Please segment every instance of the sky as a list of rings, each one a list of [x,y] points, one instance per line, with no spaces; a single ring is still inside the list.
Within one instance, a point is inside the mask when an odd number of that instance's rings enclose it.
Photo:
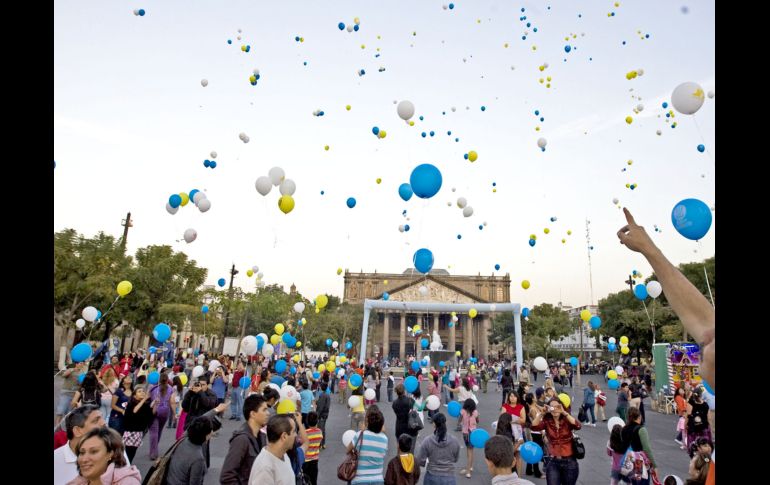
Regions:
[[[343,296],[343,278],[336,269],[397,274],[412,266],[412,254],[421,247],[432,251],[436,267],[457,275],[511,275],[511,301],[531,306],[543,302],[581,306],[628,287],[623,283],[634,269],[647,278],[652,272],[644,258],[620,245],[615,232],[626,223],[619,206],[626,206],[675,265],[714,256],[715,212],[715,96],[692,115],[676,113],[667,120],[673,89],[690,81],[715,94],[714,2],[624,1],[456,1],[452,10],[444,0],[369,2],[341,1],[69,1],[56,0],[54,22],[54,232],[70,227],[90,237],[100,231],[122,236],[121,220],[131,211],[128,252],[153,244],[169,244],[209,270],[207,285],[227,277],[232,263],[240,271],[233,284],[253,292],[256,279],[245,272],[257,265],[265,283],[296,287],[305,297],[325,293]],[[686,198],[699,199],[712,209],[714,223],[698,243],[677,234],[670,217],[675,204]],[[398,189],[423,162],[435,165],[442,174],[442,187],[433,198],[401,200]],[[279,166],[296,185],[294,210],[285,215],[278,209],[279,187],[262,197],[255,189],[255,180]],[[212,207],[203,214],[191,202],[172,215],[165,208],[171,194],[203,190]],[[410,100],[416,108],[413,127],[398,116],[396,102]],[[474,213],[466,218],[455,201],[464,196]],[[188,245],[182,236],[189,227],[197,230],[197,239]],[[337,24],[353,25],[358,17],[359,31],[340,30]],[[216,169],[203,167],[215,150]],[[261,76],[254,86],[248,80],[256,68]],[[463,157],[471,150],[479,155],[473,163]],[[385,139],[371,133],[374,126],[386,132]],[[628,80],[627,73],[642,69],[643,74]],[[537,146],[540,137],[547,139],[545,152]],[[534,248],[527,244],[531,234],[538,235]]]

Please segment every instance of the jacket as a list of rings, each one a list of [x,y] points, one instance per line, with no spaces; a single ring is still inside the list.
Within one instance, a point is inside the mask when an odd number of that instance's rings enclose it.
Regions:
[[[318,415],[319,419],[327,419],[329,414],[330,400],[329,396],[325,393],[321,393],[318,398],[316,404],[316,411]]]
[[[591,405],[595,404],[595,396],[594,391],[587,387],[585,388],[584,389],[584,399],[583,404],[586,405]]]
[[[234,431],[229,443],[229,450],[222,466],[220,477],[220,482],[222,485],[229,484],[247,484],[253,463],[264,445],[264,436],[261,432],[255,437],[247,421],[242,427]]]
[[[137,467],[133,465],[116,468],[113,462],[111,463],[104,474],[100,477],[102,485],[141,485],[141,475]],[[85,478],[81,476],[77,476],[76,478],[67,483],[67,485],[88,485],[89,481]]]
[[[419,447],[418,452],[415,459],[420,466],[425,466],[427,460],[427,470],[425,471],[437,476],[454,476],[455,472],[455,464],[459,457],[460,449],[460,445],[457,439],[453,436],[449,434],[446,435],[446,440],[439,442],[435,434],[423,440]]]
[[[415,485],[418,483],[420,475],[420,467],[412,455],[413,463],[411,472],[407,473],[403,466],[400,455],[400,454],[391,459],[388,464],[384,480],[384,485]]]
[[[550,414],[546,414],[538,425],[531,425],[531,431],[540,431],[545,430],[549,443],[549,447],[550,455],[554,457],[567,458],[573,456],[572,441],[572,429],[581,429],[581,425],[579,421],[575,420],[575,425],[572,425],[567,418],[560,418],[560,425],[557,431],[553,416]]]

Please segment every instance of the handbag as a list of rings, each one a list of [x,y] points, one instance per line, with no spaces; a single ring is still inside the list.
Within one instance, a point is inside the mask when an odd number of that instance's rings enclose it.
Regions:
[[[585,406],[581,406],[581,407],[578,414],[578,420],[582,423],[587,421],[587,414],[585,408]]]
[[[576,459],[583,459],[585,456],[585,451],[586,453],[585,447],[580,438],[577,434],[573,432],[572,435],[572,444],[573,454]]]
[[[412,409],[409,413],[408,418],[408,428],[411,430],[418,430],[416,431],[422,430],[424,426],[421,419],[420,420],[419,414],[416,410]]]
[[[359,436],[358,445],[358,449],[354,448],[349,451],[348,452],[343,462],[338,466],[337,473],[338,479],[345,482],[350,482],[355,478],[357,470],[358,459],[364,436],[364,432],[362,430]]]

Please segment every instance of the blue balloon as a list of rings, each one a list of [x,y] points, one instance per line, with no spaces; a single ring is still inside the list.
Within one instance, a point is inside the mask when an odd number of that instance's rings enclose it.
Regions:
[[[470,433],[470,440],[471,444],[474,448],[478,448],[483,449],[486,442],[489,438],[489,434],[486,430],[481,428],[477,428],[477,429]]]
[[[530,309],[528,307],[524,307],[522,310],[522,317],[528,317],[530,313]]]
[[[618,380],[616,379],[610,379],[608,382],[608,387],[613,390],[615,390],[619,388],[620,384]]]
[[[384,292],[382,297],[384,301],[390,300],[389,299],[389,294],[388,292]]]
[[[359,25],[357,24],[355,24],[353,28],[355,30],[353,31],[358,31],[359,29]]]
[[[429,364],[427,359],[423,359],[421,362],[421,364],[423,367],[427,367],[428,365]]]
[[[615,352],[616,350],[616,344],[613,343],[609,343],[608,346],[608,350],[611,352]]]
[[[210,164],[210,168],[214,169],[215,167],[216,169],[217,162],[215,161],[211,161]]]
[[[600,328],[601,324],[601,318],[598,316],[592,316],[590,320],[590,324],[592,329],[596,329]]]
[[[439,361],[439,367],[443,367],[445,366],[445,362],[443,361]]]
[[[430,131],[430,133],[429,133],[432,138],[435,134],[435,133],[434,131]]]
[[[169,197],[168,203],[172,208],[176,208],[180,206],[182,201],[181,197],[177,194],[174,194]]]
[[[481,106],[481,110],[482,112],[485,111],[486,107],[485,109],[485,106]]]
[[[454,9],[454,4],[452,3],[449,4],[449,9]]]
[[[676,230],[684,237],[691,240],[700,240],[709,231],[712,221],[712,216],[708,206],[703,202],[697,199],[684,199],[677,204],[672,211],[672,222]]]
[[[462,406],[459,402],[455,401],[451,401],[448,405],[448,414],[453,417],[459,417],[461,413]]]
[[[422,339],[421,340],[421,346],[423,349],[428,348],[429,344],[429,343],[428,339],[424,338]]]
[[[377,136],[380,130],[377,126],[375,126],[372,129],[372,133]]]
[[[448,321],[448,326],[449,328],[453,328],[454,326],[454,322],[450,321],[449,323]]]
[[[411,364],[411,369],[415,372],[419,372],[420,368],[420,364],[418,361],[414,360]]]
[[[218,281],[218,285],[221,287],[224,287],[226,283],[226,280],[224,278],[220,278]]]
[[[97,310],[97,315],[95,321],[99,321],[100,320],[102,316],[102,312],[99,310]]]
[[[413,193],[411,186],[407,183],[402,183],[399,187],[398,191],[401,198],[405,201],[407,201],[412,197]]]
[[[410,229],[410,227],[407,223],[404,227],[405,232],[408,232]]]
[[[147,382],[150,384],[157,384],[159,381],[160,374],[156,371],[152,371],[154,372],[150,372],[147,376]]]
[[[285,372],[287,368],[287,364],[285,360],[278,360],[275,364],[275,369],[276,373],[281,374]]]
[[[320,373],[316,371],[316,372],[313,373],[313,378],[315,379],[319,379],[320,377]]]
[[[645,285],[643,284],[637,284],[634,288],[634,295],[640,300],[644,300],[648,297],[648,293]]]
[[[410,185],[415,195],[421,198],[429,198],[437,194],[441,187],[442,183],[442,175],[438,168],[430,164],[421,164],[414,169],[410,176]]]
[[[82,342],[72,347],[70,354],[72,361],[76,363],[84,361],[91,357],[92,353],[92,348],[88,343]]]
[[[419,386],[419,382],[417,378],[413,376],[408,376],[404,381],[404,386],[407,392],[411,393],[415,391]]]
[[[295,373],[296,375],[297,370],[296,366],[292,365],[289,369],[290,374],[294,375]]]
[[[345,357],[346,355],[345,353],[341,353],[340,352],[339,357]]]
[[[346,203],[348,208],[354,208],[356,204],[356,199],[352,197],[351,197],[347,199]]]
[[[199,191],[198,189],[194,189],[190,191],[188,195],[190,201],[194,201],[194,197]]]
[[[500,266],[499,264],[495,264],[495,270],[500,270]]]
[[[414,254],[413,258],[413,262],[416,269],[421,273],[426,274],[432,269],[434,262],[434,258],[432,252],[426,248],[422,248],[417,250]]]
[[[331,390],[328,386],[325,392],[328,396],[329,395],[331,394]]]
[[[232,44],[232,40],[230,38],[229,40],[228,38],[227,42],[230,46]]]
[[[208,313],[209,309],[210,308],[206,305],[203,305],[201,308],[201,312],[205,314]]]
[[[347,343],[346,341],[345,348],[349,350],[351,349],[353,345],[352,342],[348,341]]]
[[[344,30],[346,26],[345,25],[343,22],[340,22],[338,25],[339,30]]]
[[[529,245],[532,247],[534,247],[536,243],[536,240],[534,239],[529,239]]]
[[[144,9],[139,9],[138,12],[139,16],[144,16],[145,14],[146,13]]]
[[[519,449],[522,459],[528,464],[534,464],[538,463],[542,460],[543,454],[543,450],[538,444],[533,441],[528,441],[521,445]]]
[[[239,381],[239,385],[242,389],[246,389],[250,387],[251,385],[251,378],[247,376],[243,376]]]
[[[283,342],[288,344],[291,340],[291,335],[288,333],[284,333],[281,338]]]
[[[163,323],[159,323],[154,327],[152,334],[155,339],[160,342],[164,342],[171,337],[171,329],[167,324]]]
[[[424,139],[425,138],[427,137],[427,133],[426,132],[422,132],[421,135]]]
[[[273,383],[279,386],[280,388],[285,381],[285,379],[283,377],[279,376],[275,376],[271,378],[271,383]]]
[[[565,52],[569,53],[571,51],[571,47],[570,45],[566,45],[564,48]]]
[[[257,343],[258,347],[258,350],[261,350],[265,342],[263,338],[260,336],[256,336]]]
[[[83,384],[82,383],[86,375],[86,373],[83,373],[79,375],[77,379],[79,384]]]
[[[350,377],[349,381],[351,385],[355,387],[359,387],[363,382],[363,381],[362,377],[358,374],[354,374]]]
[[[325,342],[327,346],[328,347],[332,345],[333,341],[331,338],[327,338]]]
[[[702,378],[702,383],[704,387],[710,394],[715,395],[715,393],[714,391],[709,385],[704,378],[703,380]]]
[[[577,367],[578,365],[578,359],[575,357],[571,357],[570,360],[570,365],[573,367]]]

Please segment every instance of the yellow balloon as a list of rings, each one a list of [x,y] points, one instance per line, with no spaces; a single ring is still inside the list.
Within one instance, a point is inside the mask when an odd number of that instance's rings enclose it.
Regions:
[[[451,312],[451,316],[454,317],[457,315],[456,312]]]
[[[302,342],[301,341],[297,341],[297,343],[295,345],[296,348],[300,348],[302,346]]]
[[[388,285],[388,280],[387,279],[383,281],[384,285]]]
[[[567,232],[567,235],[571,235],[572,233],[571,229],[570,231],[569,229]]]
[[[550,233],[550,229],[549,228],[545,228],[544,231],[545,234],[549,234]]]
[[[328,151],[329,149],[329,145],[325,145],[325,148],[324,146],[325,151]]]
[[[242,51],[245,52],[246,52],[246,45],[242,45],[241,48]]]
[[[356,386],[350,383],[348,383],[348,387],[352,390],[354,390],[358,388],[359,387],[361,386]]]
[[[470,369],[472,372],[476,370],[476,366],[472,364],[470,367]]]
[[[276,408],[277,414],[292,414],[296,412],[296,403],[288,399],[282,399],[278,404]]]
[[[326,369],[330,372],[334,372],[336,366],[335,362],[334,362],[330,360],[326,364]]]
[[[409,120],[411,121],[409,121],[409,126],[414,126],[414,121]]]
[[[477,315],[477,310],[474,308],[473,308],[469,310],[469,314],[470,318],[475,318]]]
[[[318,309],[322,309],[327,306],[328,302],[328,297],[324,294],[316,296],[316,305]]]
[[[281,341],[281,337],[275,334],[270,337],[270,341],[273,346],[278,345]]]
[[[351,110],[351,105],[346,105],[346,110],[349,111]]]
[[[381,178],[377,178],[376,181],[377,184],[381,184],[382,180]]]
[[[610,379],[617,379],[618,375],[616,371],[614,370],[609,370],[607,374],[607,377]]]
[[[526,290],[527,289],[530,287],[530,282],[527,280],[523,280],[521,284],[522,288]]]
[[[323,364],[319,364],[317,368],[319,373],[323,373],[326,369],[326,366]]]
[[[421,330],[421,326],[419,325],[415,325],[413,328],[413,332],[416,333]]]
[[[249,269],[246,273],[248,277],[254,276],[253,275],[253,270]]]
[[[295,354],[292,358],[292,359],[295,363],[299,362],[300,359],[300,355],[299,354]]]
[[[347,362],[347,357],[343,356],[339,357],[340,363],[345,364],[343,363]]]
[[[621,344],[627,345],[629,341],[628,337],[626,336],[621,336],[620,341]]]
[[[474,162],[477,160],[478,156],[477,152],[473,151],[470,151],[468,154],[468,158],[470,162]]]
[[[354,22],[356,25],[360,24],[360,19],[357,17],[354,18]],[[378,37],[379,39],[379,36]]]
[[[385,138],[386,136],[386,131],[384,130],[380,130],[378,134],[378,137],[381,138]]]
[[[570,406],[571,401],[570,397],[566,394],[562,393],[558,395],[559,400],[561,401],[565,408]]]
[[[530,237],[530,239],[532,239],[536,240],[536,236],[535,234],[531,234]]]
[[[277,335],[281,335],[284,333],[285,329],[284,325],[280,323],[277,323],[274,328],[275,331]]]
[[[184,193],[179,193],[179,197],[180,196],[182,200],[180,205],[183,206],[187,205],[190,199],[188,194],[183,192]]]
[[[251,77],[250,75],[249,81],[253,83],[257,81],[256,75],[252,75]]]
[[[181,373],[177,375],[179,375],[180,381],[183,386],[187,384],[188,380],[188,378],[186,374],[185,373]]]
[[[343,268],[338,268],[337,271],[337,275],[341,275],[343,270],[341,269]]]
[[[633,122],[633,118],[631,116],[627,116],[625,119],[625,120],[627,124],[631,124]]]
[[[621,348],[621,352],[623,355],[627,355],[630,351],[630,348],[626,346],[625,346]]]
[[[119,296],[123,297],[130,293],[132,290],[132,283],[126,280],[120,282],[117,286],[117,292]]]
[[[315,313],[320,313],[320,309],[316,307],[315,309]]]
[[[581,311],[580,316],[582,320],[587,322],[589,321],[591,317],[591,312],[587,309],[585,309]]]
[[[303,317],[301,320],[303,325],[305,325],[307,323],[306,318]]]
[[[461,355],[461,351],[456,351],[456,354],[454,354],[458,357],[462,356]]]
[[[282,195],[278,202],[278,206],[281,211],[286,214],[292,211],[295,205],[294,199],[289,195]]]

